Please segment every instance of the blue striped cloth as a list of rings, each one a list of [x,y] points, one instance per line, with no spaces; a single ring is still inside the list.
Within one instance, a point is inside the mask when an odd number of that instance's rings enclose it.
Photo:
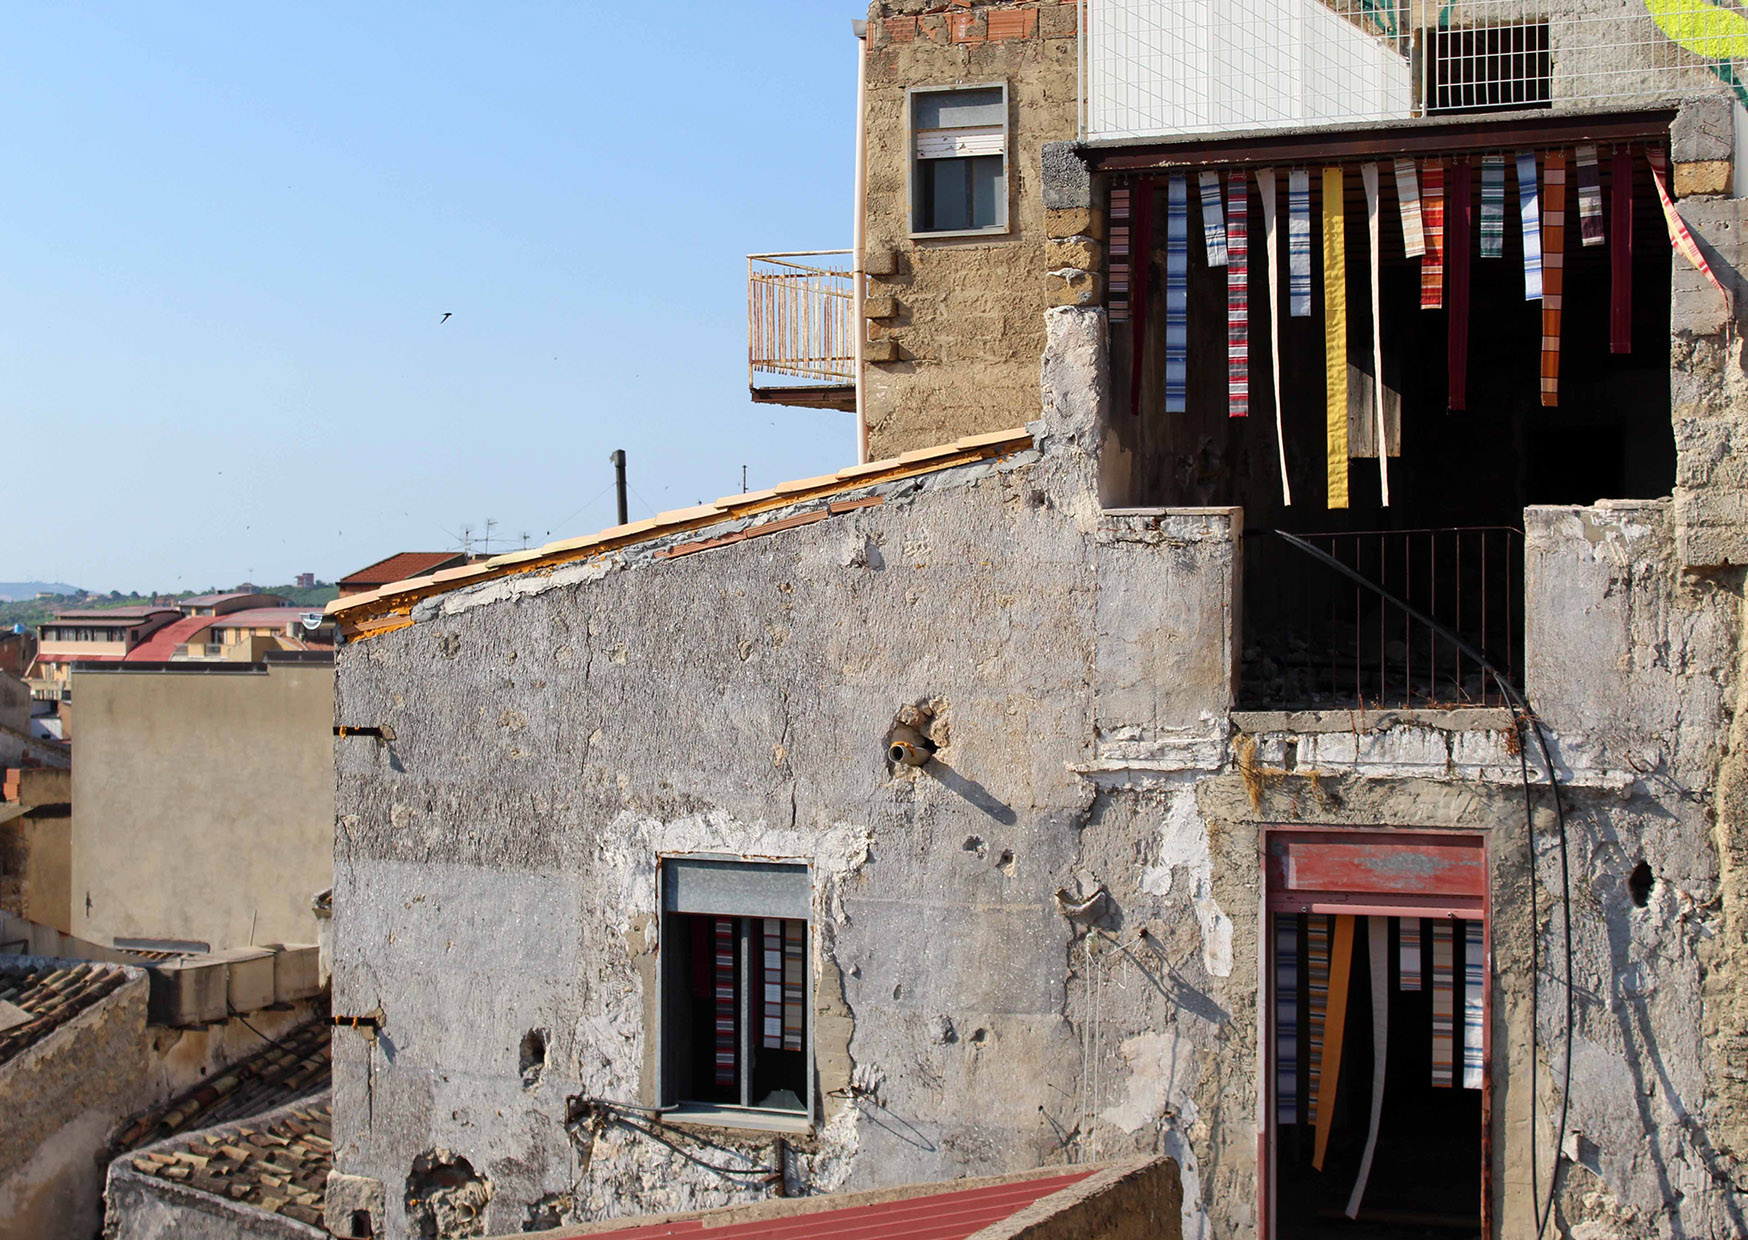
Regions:
[[[1289,1125],[1299,1123],[1298,1070],[1298,984],[1299,968],[1298,937],[1301,915],[1275,914],[1275,935],[1276,1116],[1278,1124]]]
[[[1497,258],[1503,255],[1504,213],[1504,156],[1490,155],[1482,159],[1482,173],[1479,257],[1484,258]]]
[[[1461,923],[1464,927],[1464,984],[1461,1086],[1467,1089],[1482,1089],[1484,1080],[1484,1032],[1483,1028],[1485,975],[1483,967],[1483,926],[1478,920],[1468,920]]]
[[[1187,250],[1187,180],[1182,175],[1169,178],[1168,200],[1166,266],[1166,315],[1165,412],[1185,412],[1187,381],[1187,283],[1188,269]]]
[[[1543,293],[1541,233],[1536,157],[1533,151],[1517,154],[1516,165],[1522,223],[1525,289],[1525,301],[1540,300]]]
[[[1198,177],[1202,210],[1202,219],[1207,263],[1210,268],[1228,265],[1228,252],[1221,198],[1221,188],[1218,174],[1210,171],[1200,172]]]
[[[1311,317],[1311,250],[1309,196],[1309,175],[1307,170],[1296,169],[1289,172],[1289,312],[1291,317]]]

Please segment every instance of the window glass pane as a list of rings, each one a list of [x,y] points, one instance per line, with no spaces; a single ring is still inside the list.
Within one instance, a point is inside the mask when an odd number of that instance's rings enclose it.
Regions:
[[[924,182],[923,231],[963,230],[972,227],[970,166],[973,161],[960,158],[919,161],[918,168]]]
[[[917,130],[964,126],[1000,125],[1004,122],[1001,87],[923,93],[914,97],[914,125]]]
[[[1005,180],[1002,156],[979,156],[968,161],[972,203],[972,228],[993,227],[1001,223],[1001,211],[1005,190]]]

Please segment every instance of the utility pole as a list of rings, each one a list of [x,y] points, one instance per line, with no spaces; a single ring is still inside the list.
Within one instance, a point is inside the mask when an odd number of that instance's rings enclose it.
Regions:
[[[617,502],[617,524],[624,525],[628,523],[626,464],[626,454],[623,449],[613,451],[610,457],[615,469],[615,482]]]
[[[744,494],[747,490],[747,466],[743,463],[742,472],[742,491]]]

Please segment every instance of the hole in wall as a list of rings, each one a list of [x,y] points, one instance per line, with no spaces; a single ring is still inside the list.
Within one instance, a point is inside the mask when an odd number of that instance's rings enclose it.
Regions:
[[[1015,857],[1011,849],[1004,849],[998,858],[997,867],[1007,874],[1011,876],[1015,868]]]
[[[494,1190],[491,1181],[477,1173],[468,1158],[437,1147],[414,1158],[406,1183],[405,1211],[410,1233],[425,1240],[447,1240],[452,1237],[481,1237],[485,1235],[484,1214]]]
[[[1648,906],[1654,881],[1654,874],[1646,861],[1641,859],[1630,874],[1627,883],[1629,893],[1634,904],[1641,909]]]
[[[962,846],[963,851],[976,854],[981,857],[987,854],[987,846],[984,840],[979,836],[973,835],[966,838]]]
[[[972,1045],[977,1046],[983,1046],[988,1040],[988,1031],[984,1028],[976,1028],[970,1036],[969,1040]]]
[[[359,1209],[351,1212],[349,1228],[349,1235],[355,1240],[367,1240],[374,1235],[373,1226],[370,1213],[367,1209]]]
[[[519,1067],[523,1088],[531,1088],[538,1084],[546,1062],[547,1046],[546,1030],[534,1029],[525,1034],[521,1042],[519,1057]]]

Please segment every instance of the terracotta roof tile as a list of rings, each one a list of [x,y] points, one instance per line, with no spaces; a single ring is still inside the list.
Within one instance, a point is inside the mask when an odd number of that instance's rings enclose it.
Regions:
[[[125,983],[128,975],[122,967],[95,962],[6,960],[0,957],[0,1002],[15,1006],[31,1019],[0,1031],[0,1064],[6,1063],[55,1030],[101,1002]]]
[[[327,1175],[332,1166],[331,1109],[326,1095],[311,1106],[284,1111],[258,1130],[247,1125],[232,1130],[200,1133],[185,1143],[146,1150],[129,1158],[132,1168],[143,1174],[290,1218],[317,1228],[322,1227]]]
[[[343,589],[387,584],[447,567],[463,558],[460,552],[444,551],[440,552],[404,552],[395,554],[364,567],[340,579],[336,584]]]

